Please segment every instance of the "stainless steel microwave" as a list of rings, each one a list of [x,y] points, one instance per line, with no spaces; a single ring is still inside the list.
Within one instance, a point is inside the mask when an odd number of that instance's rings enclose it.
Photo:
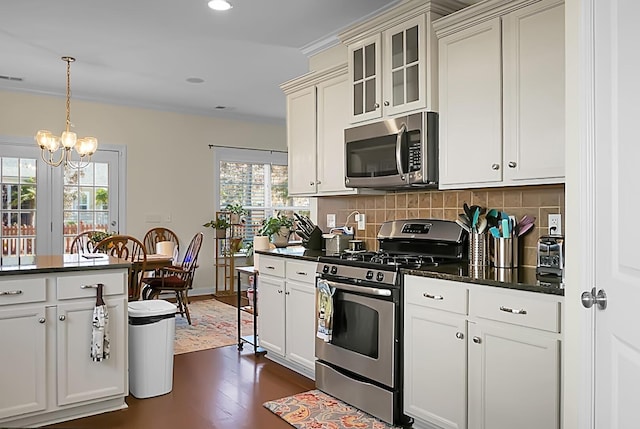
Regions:
[[[434,112],[421,112],[345,129],[345,183],[347,187],[360,188],[389,189],[415,187],[436,187],[438,179],[438,114]]]

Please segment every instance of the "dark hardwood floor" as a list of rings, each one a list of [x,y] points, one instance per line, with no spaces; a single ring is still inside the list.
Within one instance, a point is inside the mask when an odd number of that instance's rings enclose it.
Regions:
[[[248,428],[291,429],[291,426],[262,406],[263,402],[314,389],[314,382],[269,360],[263,356],[255,357],[251,346],[245,345],[244,351],[238,353],[236,345],[178,355],[174,359],[174,379],[172,392],[162,396],[140,400],[131,396],[127,398],[128,409],[60,423],[48,427],[55,428],[86,429],[153,429],[176,428],[203,429],[235,429]]]

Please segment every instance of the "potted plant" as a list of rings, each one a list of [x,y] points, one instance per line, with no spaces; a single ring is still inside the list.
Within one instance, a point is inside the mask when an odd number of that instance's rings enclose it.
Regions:
[[[216,238],[226,238],[226,230],[230,227],[230,223],[228,222],[226,218],[218,218],[214,219],[202,225],[205,227],[210,227],[214,229],[216,234]]]
[[[239,224],[243,222],[242,216],[247,215],[248,211],[238,203],[234,203],[230,204],[226,204],[225,211],[230,213],[230,224]]]
[[[269,236],[273,244],[277,247],[286,247],[288,244],[289,237],[291,233],[291,229],[293,226],[293,219],[283,214],[277,214],[264,220],[259,233],[261,235]]]

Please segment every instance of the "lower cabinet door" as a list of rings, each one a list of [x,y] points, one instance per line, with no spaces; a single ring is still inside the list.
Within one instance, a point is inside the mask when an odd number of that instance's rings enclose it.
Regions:
[[[45,376],[46,352],[46,326],[48,322],[45,317],[45,305],[8,309],[0,307],[0,361],[0,419],[46,409],[46,381]]]
[[[286,286],[286,355],[288,359],[301,365],[313,371],[315,370],[315,286],[312,284],[297,282],[287,281]]]
[[[275,354],[284,357],[285,351],[285,317],[284,280],[282,279],[261,275],[258,278],[258,282],[259,301],[258,306],[259,316],[258,325],[260,346]]]
[[[123,297],[106,300],[109,318],[110,358],[95,363],[90,356],[92,333],[93,310],[96,300],[84,300],[57,305],[57,362],[58,368],[57,405],[64,405],[116,395],[126,394],[128,372],[127,367],[127,336],[125,331],[128,327],[125,319],[127,299]]]
[[[559,396],[560,390],[560,340],[543,334],[533,329],[503,324],[469,324],[469,429],[558,429],[560,424]]]
[[[404,345],[404,410],[406,414],[445,429],[466,429],[467,406],[466,399],[466,368],[467,360],[466,321],[465,316],[408,304],[405,306]]]

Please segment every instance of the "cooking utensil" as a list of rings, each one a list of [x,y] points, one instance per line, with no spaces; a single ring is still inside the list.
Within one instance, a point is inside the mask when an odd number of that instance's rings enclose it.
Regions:
[[[459,218],[455,222],[463,229],[469,233],[471,233],[471,227],[466,223]]]
[[[462,222],[468,227],[470,228],[471,226],[471,221],[469,217],[465,214],[459,214],[458,219]]]
[[[473,217],[471,226],[473,231],[477,231],[477,223],[479,218],[480,212],[480,208],[477,206],[473,206],[476,207],[476,208],[473,214]]]
[[[490,228],[489,227],[489,231],[494,238],[500,238],[500,230],[495,226],[494,226]]]
[[[533,223],[521,224],[523,223],[519,224],[516,230],[517,231],[516,233],[519,238],[528,232],[533,228],[534,224]]]
[[[486,217],[487,216],[481,215],[480,216],[477,223],[477,233],[479,234],[483,234],[486,230],[488,223]]]

